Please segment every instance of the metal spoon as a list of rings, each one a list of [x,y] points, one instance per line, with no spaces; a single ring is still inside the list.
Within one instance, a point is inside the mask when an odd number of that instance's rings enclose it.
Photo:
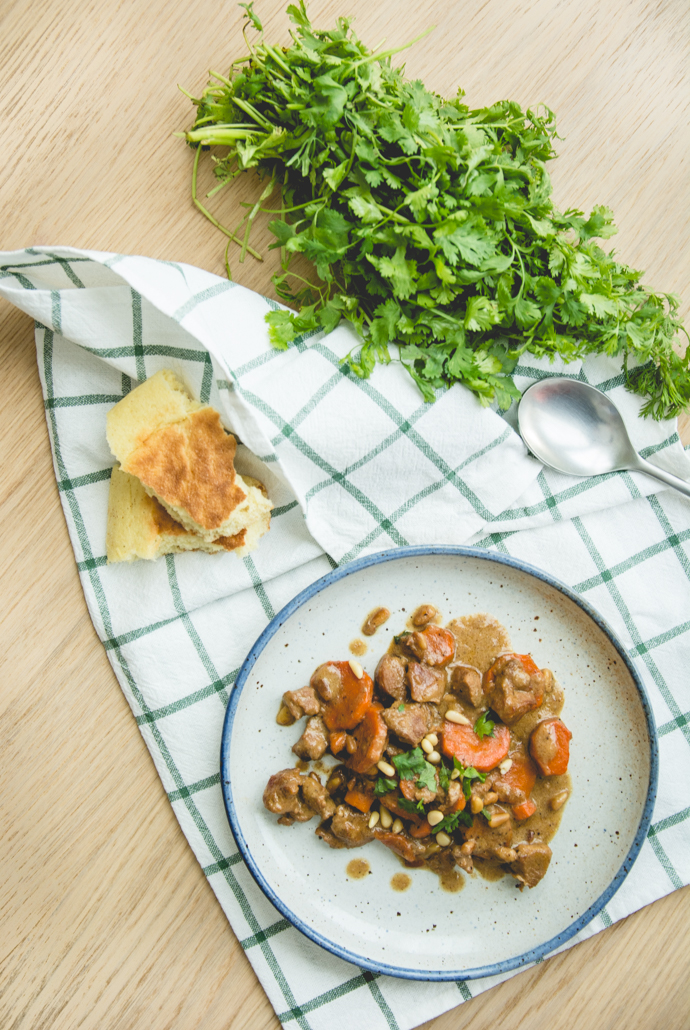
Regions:
[[[549,378],[536,383],[524,393],[518,408],[519,431],[529,450],[544,464],[561,473],[577,476],[592,476],[620,470],[643,472],[690,497],[690,483],[667,472],[643,459],[634,449],[619,411],[604,393],[578,380],[563,378]]]

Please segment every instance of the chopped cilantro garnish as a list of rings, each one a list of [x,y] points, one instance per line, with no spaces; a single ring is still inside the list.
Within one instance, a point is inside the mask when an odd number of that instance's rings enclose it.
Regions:
[[[378,777],[375,786],[374,791],[375,795],[379,796],[390,792],[396,789],[397,785],[396,781],[394,780],[382,777]]]
[[[488,711],[482,714],[475,724],[474,731],[481,741],[485,736],[494,737],[494,732],[495,722],[489,718],[489,714]]]
[[[424,805],[422,801],[414,802],[405,798],[400,798],[398,802],[399,806],[405,810],[416,814],[424,811]]]
[[[492,817],[492,813],[488,812],[486,808],[484,808],[481,810],[488,823],[490,821]]]
[[[442,763],[436,767],[437,769],[439,784],[442,790],[447,791],[450,780],[450,775],[446,766]]]
[[[472,826],[472,817],[467,813],[463,811],[461,812],[455,812],[445,816],[442,821],[432,828],[432,833],[436,834],[440,831],[448,833],[452,833],[457,829],[458,823],[462,823],[467,826]]]
[[[417,747],[411,751],[393,757],[392,761],[402,779],[415,780],[415,785],[420,789],[425,787],[432,791],[437,791],[437,784],[435,767],[427,762],[421,749]]]
[[[486,781],[486,774],[478,771],[473,766],[467,767],[463,766],[455,756],[453,759],[455,769],[459,771],[461,775],[461,781],[463,790],[465,797],[469,799],[471,792],[472,781],[477,779],[481,782]]]
[[[423,772],[425,766],[427,765],[421,748],[417,747],[412,750],[393,757],[392,762],[402,779],[413,779]]]
[[[410,632],[403,632],[402,634],[396,635],[393,637],[395,643],[398,644],[403,643],[406,638],[410,636]]]
[[[405,709],[405,705],[404,703],[400,703],[397,710],[402,713]]]

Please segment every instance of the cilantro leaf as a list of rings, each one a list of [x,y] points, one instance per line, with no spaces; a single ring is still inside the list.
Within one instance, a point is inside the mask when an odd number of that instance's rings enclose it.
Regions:
[[[494,732],[495,722],[490,719],[488,710],[481,715],[475,724],[474,731],[481,741],[485,736],[494,737]]]
[[[412,750],[392,757],[392,763],[396,768],[401,779],[414,779],[423,771],[426,764],[423,751],[418,746]]]
[[[445,816],[442,821],[432,828],[432,833],[435,834],[441,831],[451,834],[456,830],[459,823],[467,826],[471,826],[473,821],[471,815],[464,811],[459,812],[455,812]]]
[[[487,774],[479,772],[473,766],[467,767],[463,766],[454,755],[453,760],[455,769],[460,773],[461,783],[465,797],[469,799],[471,795],[472,780],[478,779],[481,783],[486,780]]]
[[[375,795],[379,796],[391,792],[397,788],[397,781],[383,777],[378,777],[374,789]]]
[[[416,814],[424,811],[424,805],[422,801],[416,803],[403,797],[401,797],[398,801],[399,806],[405,810]]]
[[[441,762],[436,768],[441,790],[446,791],[448,788],[450,780],[450,775],[446,766]]]

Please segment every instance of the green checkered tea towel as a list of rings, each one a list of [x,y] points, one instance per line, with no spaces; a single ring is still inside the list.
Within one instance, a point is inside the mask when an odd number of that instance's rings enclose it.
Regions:
[[[578,591],[605,616],[627,648],[648,688],[660,733],[661,779],[652,828],[632,872],[602,912],[570,945],[690,881],[690,684],[690,503],[644,476],[624,472],[582,481],[554,474],[529,457],[510,423],[457,385],[427,406],[398,362],[377,369],[369,381],[355,377],[345,359],[357,340],[348,326],[298,341],[287,353],[269,345],[263,314],[276,303],[199,269],[175,263],[56,247],[38,247],[0,255],[0,293],[34,318],[37,352],[58,485],[89,611],[188,840],[284,1026],[315,1030],[411,1028],[506,978],[450,983],[406,982],[362,971],[321,950],[289,925],[263,896],[240,859],[225,817],[219,781],[219,739],[228,696],[246,653],[272,616],[299,591],[338,564],[391,546],[467,543],[500,550],[542,567]],[[239,440],[237,468],[264,481],[275,506],[271,531],[248,557],[187,553],[152,562],[108,566],[104,555],[108,484],[113,460],[105,439],[105,414],[133,385],[165,367],[176,370],[197,396],[215,406]],[[690,480],[690,465],[672,423],[640,421],[638,400],[625,392],[619,366],[605,358],[564,366],[536,361],[527,355],[515,371],[519,387],[551,373],[571,375],[603,388],[619,407],[641,454]]]

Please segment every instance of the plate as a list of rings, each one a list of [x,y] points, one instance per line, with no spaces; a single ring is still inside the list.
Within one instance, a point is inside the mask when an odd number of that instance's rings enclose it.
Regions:
[[[632,663],[606,623],[582,598],[544,572],[506,556],[461,546],[393,549],[354,562],[323,577],[293,599],[271,622],[246,658],[229,701],[221,744],[221,774],[226,810],[237,845],[256,882],[279,911],[306,936],[339,957],[371,971],[408,979],[455,980],[496,975],[536,960],[569,940],[600,911],[625,879],[641,847],[651,822],[658,774],[658,746],[650,704]],[[520,892],[512,875],[491,883],[474,874],[458,893],[443,892],[435,875],[425,869],[408,870],[413,884],[402,894],[392,889],[390,880],[404,869],[394,854],[375,842],[355,850],[331,850],[313,833],[318,821],[284,827],[261,804],[268,776],[296,763],[291,748],[301,732],[298,726],[283,728],[275,722],[283,691],[304,686],[319,663],[350,657],[349,648],[370,609],[384,604],[392,617],[369,641],[368,653],[358,659],[371,677],[393,634],[401,631],[410,613],[421,603],[435,604],[446,620],[476,612],[489,612],[505,626],[517,652],[531,652],[538,665],[550,668],[565,690],[564,720],[572,732],[570,771],[574,788],[551,846],[554,853],[547,876],[536,888]],[[367,858],[372,871],[360,881],[349,877],[345,868],[353,858]]]

